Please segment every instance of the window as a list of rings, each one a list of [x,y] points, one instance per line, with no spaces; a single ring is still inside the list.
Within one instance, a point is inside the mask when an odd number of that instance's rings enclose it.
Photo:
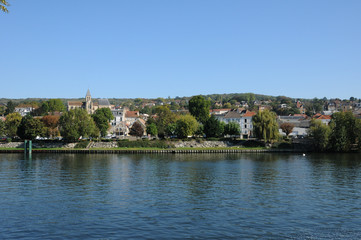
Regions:
[[[244,122],[247,123],[247,119],[245,119]]]
[[[244,128],[247,128],[247,124],[246,125],[245,123]]]

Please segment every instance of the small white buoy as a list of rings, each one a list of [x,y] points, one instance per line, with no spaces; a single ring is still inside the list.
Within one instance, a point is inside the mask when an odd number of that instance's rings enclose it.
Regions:
[[[304,154],[303,152],[303,156],[306,156],[305,152]]]

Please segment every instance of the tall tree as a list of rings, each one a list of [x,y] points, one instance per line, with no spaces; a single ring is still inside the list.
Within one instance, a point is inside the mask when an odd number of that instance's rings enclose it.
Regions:
[[[23,117],[17,131],[17,135],[22,139],[26,139],[33,140],[38,136],[43,136],[44,132],[44,124],[38,119],[33,118],[31,115],[26,115],[28,116]]]
[[[198,121],[204,124],[209,118],[210,112],[209,112],[211,104],[210,101],[206,100],[203,96],[199,95],[200,96],[195,96],[190,99],[189,104],[189,111],[197,120]]]
[[[193,116],[189,115],[182,115],[184,116],[180,116],[176,123],[176,134],[178,138],[186,138],[189,136],[193,136],[196,131],[198,127],[198,123],[196,119]]]
[[[93,115],[92,116],[96,125],[98,128],[100,132],[102,137],[106,136],[107,134],[107,132],[110,126],[109,122],[113,119],[114,119],[114,117],[110,109],[108,108],[100,108],[102,109],[97,109]]]
[[[260,111],[254,116],[253,116],[252,120],[254,128],[254,135],[258,138],[263,140],[267,142],[274,140],[278,138],[278,125],[276,120],[276,116],[274,113],[267,110],[263,110],[265,111]]]
[[[0,136],[2,136],[6,135],[6,131],[4,130],[6,130],[5,126],[5,122],[1,119],[0,120]]]
[[[160,106],[156,108],[156,115],[155,122],[157,126],[158,132],[159,137],[163,137],[167,135],[167,126],[176,122],[178,116],[175,113],[171,112],[168,106]]]
[[[18,113],[10,113],[10,114],[6,116],[5,124],[7,136],[11,137],[15,137],[17,134],[17,130],[20,124],[22,118],[20,114]]]
[[[311,137],[312,140],[313,138],[313,144],[315,148],[315,150],[320,151],[324,151],[328,149],[329,145],[329,139],[331,131],[330,127],[325,124],[324,124],[319,120],[312,119],[308,133],[309,137]]]
[[[1,11],[2,11],[6,13],[8,13],[8,9],[6,8],[10,5],[9,4],[6,0],[0,0],[0,7]]]
[[[212,116],[205,122],[204,126],[204,130],[203,130],[206,135],[207,139],[209,137],[220,137],[223,135],[224,131],[224,123],[219,121],[214,115],[210,115]]]
[[[7,115],[13,113],[15,111],[15,107],[18,105],[16,104],[10,100],[10,101],[7,102],[7,107],[5,111],[5,115]]]
[[[46,129],[45,130],[45,134],[46,136],[51,138],[60,134],[58,129],[59,119],[61,117],[52,115],[46,115],[40,120],[43,122]]]
[[[81,137],[99,137],[99,131],[96,126],[93,120],[86,110],[82,109],[74,109],[64,113],[60,118],[59,122],[60,130],[61,135],[68,141],[73,141],[77,140]]]
[[[347,152],[351,150],[356,144],[360,149],[361,133],[361,121],[354,116],[351,112],[339,112],[333,114],[330,124],[331,129],[330,142],[332,150],[339,152]]]

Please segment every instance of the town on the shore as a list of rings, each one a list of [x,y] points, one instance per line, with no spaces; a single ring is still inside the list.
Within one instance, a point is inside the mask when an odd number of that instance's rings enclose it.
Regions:
[[[308,142],[316,151],[331,151],[346,152],[360,149],[361,141],[361,100],[353,97],[344,100],[338,99],[295,99],[283,96],[275,97],[247,93],[243,94],[226,94],[162,99],[128,99],[120,101],[113,99],[92,99],[89,89],[83,100],[68,100],[60,99],[7,101],[0,103],[0,136],[3,142],[19,139],[36,139],[40,140],[59,139],[70,141],[105,139],[121,140],[128,139],[132,140],[141,139],[214,139],[253,140],[262,141],[266,144],[275,142],[292,144],[298,142]]]

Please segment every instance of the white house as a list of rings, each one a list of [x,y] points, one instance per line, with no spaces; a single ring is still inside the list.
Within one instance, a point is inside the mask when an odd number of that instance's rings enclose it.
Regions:
[[[240,129],[241,131],[240,135],[242,139],[249,138],[253,135],[253,130],[252,117],[257,113],[246,110],[244,110],[240,112],[238,111],[230,111],[227,113],[223,115],[215,115],[216,118],[221,121],[225,123],[235,122],[240,125]]]
[[[31,113],[35,108],[31,106],[23,105],[19,105],[21,106],[15,107],[15,112],[21,113],[19,114],[23,117]]]

